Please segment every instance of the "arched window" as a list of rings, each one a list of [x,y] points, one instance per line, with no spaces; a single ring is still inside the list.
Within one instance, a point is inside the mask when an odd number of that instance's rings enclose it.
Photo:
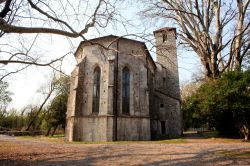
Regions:
[[[101,71],[99,67],[98,66],[94,69],[94,73],[93,88],[93,95],[92,110],[93,113],[97,113],[99,112],[99,108],[100,92],[100,77]]]
[[[122,113],[125,114],[129,114],[129,110],[130,104],[129,105],[130,93],[130,72],[128,68],[126,67],[125,67],[122,72]]]

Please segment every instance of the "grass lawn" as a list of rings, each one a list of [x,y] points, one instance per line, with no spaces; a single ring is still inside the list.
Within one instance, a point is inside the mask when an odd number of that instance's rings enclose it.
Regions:
[[[47,137],[45,136],[18,136],[19,138],[28,139],[34,139],[52,142],[64,142],[70,144],[164,144],[183,143],[189,143],[190,141],[190,139],[185,137],[174,139],[159,140],[153,141],[122,141],[104,142],[96,142],[80,141],[66,142],[64,139],[64,134],[54,134],[56,135],[52,136],[51,135]],[[216,131],[206,132],[201,133],[201,138],[200,136],[201,141],[203,139],[207,141],[216,142],[226,143],[235,142],[242,142],[242,139],[235,139],[225,138],[219,137],[218,133],[219,132]]]
[[[218,132],[219,131],[205,131],[207,132],[203,132],[201,133],[202,137],[207,138],[218,138],[219,137]]]
[[[187,140],[184,138],[179,138],[177,139],[169,139],[165,140],[149,141],[121,141],[105,142],[95,142],[79,141],[75,141],[69,143],[76,144],[162,144],[183,143],[187,143]]]
[[[168,139],[164,140],[150,141],[122,141],[104,142],[96,142],[78,141],[68,142],[66,143],[75,144],[158,144],[181,143],[187,143],[187,139],[183,138],[180,138],[176,139]],[[51,135],[47,137],[45,136],[18,136],[18,138],[29,139],[34,139],[45,140],[55,142],[64,142],[64,134],[57,134],[53,136],[51,136]]]

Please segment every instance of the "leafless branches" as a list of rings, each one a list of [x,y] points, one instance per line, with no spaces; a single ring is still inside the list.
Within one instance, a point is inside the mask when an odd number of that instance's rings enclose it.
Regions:
[[[27,48],[28,43],[26,42],[19,41],[20,45],[19,47],[14,47],[13,45],[7,44],[1,44],[0,53],[0,80],[2,80],[8,76],[19,72],[28,68],[28,67],[33,65],[43,67],[49,67],[57,71],[62,72],[60,69],[60,66],[65,58],[69,55],[73,54],[70,52],[58,57],[59,56],[53,56],[50,58],[46,58],[41,54],[37,53],[37,52],[32,50],[34,46],[38,36],[37,34],[35,37],[28,47]],[[7,70],[8,67],[12,69]],[[16,66],[15,67],[10,67],[12,66]]]
[[[43,87],[41,93],[42,93],[46,96],[45,97],[41,104],[37,110],[37,111],[34,117],[31,119],[27,128],[26,131],[29,131],[31,127],[37,119],[38,116],[44,107],[45,105],[49,100],[58,87],[58,85],[57,80],[55,75],[53,75],[52,80],[51,79],[49,83],[48,81],[48,85],[44,85],[47,87]]]
[[[229,1],[219,0],[163,0],[160,2],[156,0],[152,1],[147,1],[149,6],[144,12],[148,17],[153,18],[169,19],[174,21],[174,22],[179,29],[178,35],[181,39],[180,43],[185,47],[192,48],[194,52],[196,52],[200,59],[205,69],[207,77],[212,78],[218,77],[220,74],[226,70],[233,70],[241,66],[242,60],[248,51],[249,49],[249,27],[250,21],[249,17],[250,11],[249,6],[250,0],[233,0]]]
[[[56,70],[62,71],[53,65],[62,62],[63,60],[70,53],[60,56],[56,55],[46,59],[44,55],[34,53],[34,45],[39,43],[37,36],[33,39],[28,40],[34,40],[30,43],[25,43],[17,48],[15,43],[10,43],[7,41],[9,34],[14,34],[23,36],[27,34],[43,34],[58,35],[72,38],[76,38],[80,37],[82,40],[86,40],[86,34],[92,29],[104,28],[112,21],[118,21],[119,14],[116,10],[116,0],[92,0],[94,1],[84,0],[73,1],[65,0],[54,1],[48,0],[0,0],[0,44],[5,46],[0,48],[0,68],[1,80],[12,73],[16,73],[27,68],[29,65],[44,66],[48,66]],[[22,65],[14,71],[7,71],[6,67],[15,64]]]
[[[69,1],[58,1],[57,3],[48,1],[32,0],[23,1],[20,5],[16,6],[19,3],[18,0],[7,0],[4,7],[1,12],[0,19],[0,30],[5,33],[41,33],[62,35],[74,38],[80,37],[84,38],[84,35],[88,32],[90,28],[94,27],[96,24],[102,27],[107,25],[107,24],[114,15],[114,8],[109,8],[112,4],[108,1],[102,0],[98,0],[98,1],[92,13],[86,13],[82,14],[78,13],[74,13],[76,5],[72,6],[71,11],[73,14],[62,13],[64,14],[60,18],[55,8],[72,5]],[[85,25],[80,28],[80,30],[72,26],[71,22],[69,20],[65,21],[64,19],[74,16],[75,17],[79,15],[84,16],[81,20]],[[16,23],[21,21],[17,18],[27,18],[34,22],[39,24],[35,26],[29,23],[25,26]],[[14,11],[17,10],[21,10],[21,13],[16,14],[12,15],[9,11]],[[8,18],[12,18],[11,17],[18,22],[12,23]],[[43,24],[48,22],[51,24],[45,27]],[[82,3],[89,3],[87,0]],[[103,19],[107,22],[102,23]],[[63,11],[66,12],[65,7]]]

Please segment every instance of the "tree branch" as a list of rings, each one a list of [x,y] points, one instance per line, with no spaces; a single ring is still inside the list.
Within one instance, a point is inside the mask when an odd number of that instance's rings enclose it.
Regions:
[[[10,10],[10,5],[12,0],[4,0],[0,2],[2,3],[6,1],[5,6],[1,12],[0,11],[0,16],[1,18],[5,18],[8,13]]]

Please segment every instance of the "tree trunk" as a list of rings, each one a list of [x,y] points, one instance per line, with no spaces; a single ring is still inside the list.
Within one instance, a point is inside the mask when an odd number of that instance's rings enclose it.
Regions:
[[[49,134],[51,130],[52,127],[50,127],[47,132],[45,136],[49,136]]]
[[[58,126],[57,124],[56,127],[55,127],[51,136],[53,136]]]
[[[27,131],[29,131],[30,127],[34,124],[35,120],[37,119],[43,108],[46,103],[49,99],[55,89],[55,86],[53,81],[52,81],[50,86],[50,90],[47,95],[45,99],[41,105],[40,106],[36,114],[30,122],[26,130]]]
[[[245,138],[243,139],[246,141],[248,141],[248,134],[244,134]]]
[[[248,127],[245,125],[244,124],[241,128],[241,132],[244,136],[244,141],[248,141],[249,131],[249,127]]]

